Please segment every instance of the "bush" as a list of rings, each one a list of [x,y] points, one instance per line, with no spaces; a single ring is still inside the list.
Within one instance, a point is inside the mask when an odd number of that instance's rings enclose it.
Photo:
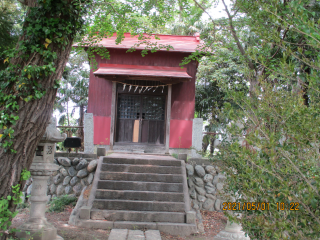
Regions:
[[[227,134],[223,143],[219,148],[220,152],[215,157],[224,161],[224,168],[228,177],[224,190],[231,194],[230,202],[237,202],[233,212],[242,213],[241,221],[244,231],[248,233],[251,239],[317,239],[320,235],[320,197],[319,193],[320,185],[319,151],[320,141],[320,120],[319,116],[320,102],[315,102],[306,107],[297,93],[279,89],[276,91],[271,87],[264,85],[263,100],[242,97],[236,100],[241,108],[237,110],[226,104],[225,112],[228,113],[227,118],[232,121],[226,128]],[[252,210],[252,203],[250,209],[243,203],[254,202],[256,209],[259,202],[260,206],[258,210]],[[261,209],[261,203],[265,203],[266,210]],[[234,216],[230,215],[233,220],[238,221]]]
[[[77,201],[77,197],[68,195],[64,195],[64,196],[55,197],[51,202],[48,210],[50,211],[48,212],[63,212],[66,206],[70,205],[75,206],[75,205]]]

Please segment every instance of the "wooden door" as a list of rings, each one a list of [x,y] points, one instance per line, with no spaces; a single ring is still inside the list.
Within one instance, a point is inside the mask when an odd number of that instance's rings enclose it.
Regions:
[[[135,142],[153,144],[164,144],[164,129],[165,103],[165,96],[140,95],[118,94],[117,119],[116,142]],[[137,132],[139,136],[136,136]]]
[[[141,127],[141,142],[145,142],[152,144],[164,144],[164,128],[165,106],[165,100],[164,96],[142,96]]]

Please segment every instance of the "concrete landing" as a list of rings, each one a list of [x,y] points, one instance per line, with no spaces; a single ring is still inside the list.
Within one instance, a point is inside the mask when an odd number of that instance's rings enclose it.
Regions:
[[[112,229],[110,234],[108,240],[161,240],[161,236],[159,230],[148,230],[144,232],[140,230],[136,230],[120,229]]]

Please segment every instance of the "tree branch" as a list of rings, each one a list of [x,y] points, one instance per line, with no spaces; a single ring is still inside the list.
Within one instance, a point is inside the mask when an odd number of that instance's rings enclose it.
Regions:
[[[246,61],[248,64],[250,69],[252,70],[256,70],[255,67],[248,57],[243,47],[242,46],[238,37],[235,29],[233,25],[232,16],[231,16],[229,11],[226,5],[224,0],[222,0],[223,5],[224,3],[226,13],[227,13],[229,21],[230,26],[230,30],[233,37],[236,42],[238,48],[241,54],[245,57]]]

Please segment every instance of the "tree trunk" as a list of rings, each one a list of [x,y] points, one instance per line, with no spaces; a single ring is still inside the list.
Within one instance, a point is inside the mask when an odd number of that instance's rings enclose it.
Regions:
[[[24,183],[20,182],[20,177],[22,169],[29,169],[32,162],[36,148],[45,131],[53,112],[53,106],[56,95],[56,88],[54,88],[55,80],[61,78],[63,72],[70,53],[74,36],[74,32],[66,34],[62,35],[67,42],[63,45],[53,42],[49,45],[51,52],[55,52],[58,57],[53,61],[56,71],[42,78],[30,78],[30,84],[35,81],[47,90],[45,95],[39,99],[33,99],[27,102],[21,99],[18,100],[19,109],[17,113],[19,117],[15,125],[7,126],[14,129],[13,148],[16,152],[6,151],[4,148],[0,148],[0,163],[1,167],[0,180],[0,199],[5,198],[12,193],[12,186],[19,183],[23,189]],[[26,50],[30,52],[29,59],[24,59],[20,57],[22,53],[17,54],[15,57],[10,59],[10,63],[14,65],[18,65],[20,70],[27,66],[42,66],[46,64],[44,57],[37,52],[31,53],[30,49]],[[61,12],[55,19],[60,18],[68,20],[71,7],[74,9],[74,4],[70,1],[66,1]],[[25,0],[23,3],[30,7],[35,7],[36,11],[49,11],[38,7],[38,0]],[[23,28],[23,35],[18,40],[28,44],[30,36],[25,35],[28,25],[25,21]],[[12,94],[12,84],[4,90],[6,94]],[[11,200],[9,210],[14,211],[16,207]],[[45,39],[40,39],[39,42],[42,46]],[[4,234],[0,239],[7,239]],[[62,23],[69,24],[68,21],[61,21]],[[50,4],[57,4],[61,1],[57,1]],[[31,10],[29,9],[27,17],[30,15]],[[4,131],[0,129],[0,134]],[[30,18],[31,20],[36,21],[35,19]],[[5,109],[2,106],[0,110]],[[4,141],[6,139],[1,139],[0,141]]]

